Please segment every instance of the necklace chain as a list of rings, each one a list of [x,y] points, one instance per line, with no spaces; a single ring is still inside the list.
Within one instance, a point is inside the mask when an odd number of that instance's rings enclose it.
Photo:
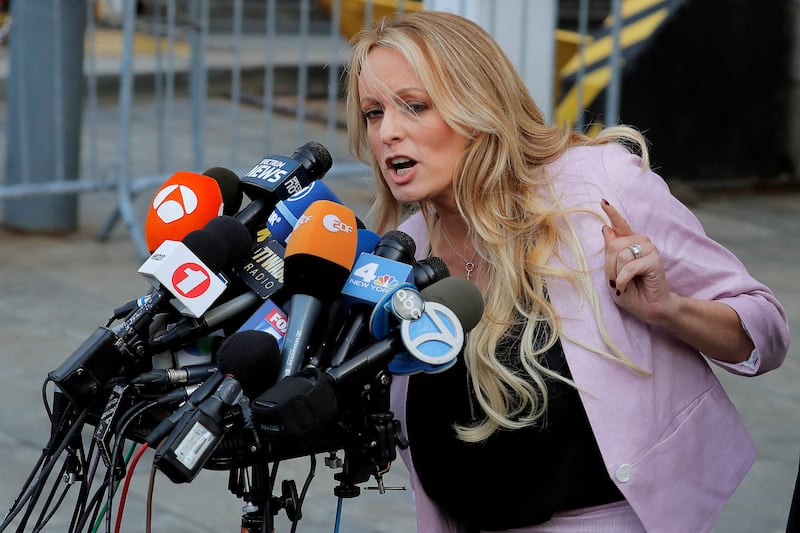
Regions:
[[[453,251],[464,263],[466,274],[466,279],[470,281],[471,275],[475,268],[475,264],[474,261],[477,255],[477,250],[475,250],[471,259],[468,259],[461,255],[457,249],[453,245],[450,241],[444,229],[442,229],[441,233],[447,243]]]

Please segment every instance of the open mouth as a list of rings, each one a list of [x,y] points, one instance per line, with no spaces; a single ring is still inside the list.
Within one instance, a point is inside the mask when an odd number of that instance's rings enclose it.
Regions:
[[[390,165],[398,176],[402,176],[409,173],[414,166],[416,165],[416,161],[403,157],[397,157],[389,161]]]

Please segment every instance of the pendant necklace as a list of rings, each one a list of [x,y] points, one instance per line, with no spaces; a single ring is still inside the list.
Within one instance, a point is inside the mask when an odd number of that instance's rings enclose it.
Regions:
[[[474,271],[475,265],[474,261],[477,255],[477,250],[475,250],[471,259],[467,259],[460,254],[450,241],[445,231],[442,229],[441,233],[447,243],[453,251],[464,263],[466,274],[466,279],[470,280],[472,272]]]

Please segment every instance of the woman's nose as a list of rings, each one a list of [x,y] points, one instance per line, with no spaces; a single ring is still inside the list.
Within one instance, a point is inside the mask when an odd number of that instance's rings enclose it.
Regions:
[[[380,128],[380,135],[381,141],[385,144],[391,144],[400,140],[403,138],[404,132],[402,116],[402,112],[397,109],[391,108],[393,109],[385,108]]]

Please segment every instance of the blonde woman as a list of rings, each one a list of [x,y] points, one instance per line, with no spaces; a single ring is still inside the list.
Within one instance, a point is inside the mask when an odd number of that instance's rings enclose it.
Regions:
[[[706,236],[698,221],[649,167],[645,138],[630,127],[611,127],[592,138],[547,124],[517,73],[492,38],[473,22],[453,14],[423,11],[383,21],[354,37],[347,100],[351,151],[374,168],[378,191],[370,216],[378,233],[398,228],[415,238],[419,258],[430,254],[443,258],[453,276],[463,276],[481,288],[485,304],[483,319],[469,335],[462,359],[446,372],[394,378],[392,393],[393,408],[411,444],[402,454],[410,470],[419,532],[482,531],[700,532],[710,530],[723,506],[753,462],[756,450],[739,416],[711,370],[709,362],[748,377],[779,367],[788,349],[789,337],[785,312],[770,290],[753,278],[733,254]]]

